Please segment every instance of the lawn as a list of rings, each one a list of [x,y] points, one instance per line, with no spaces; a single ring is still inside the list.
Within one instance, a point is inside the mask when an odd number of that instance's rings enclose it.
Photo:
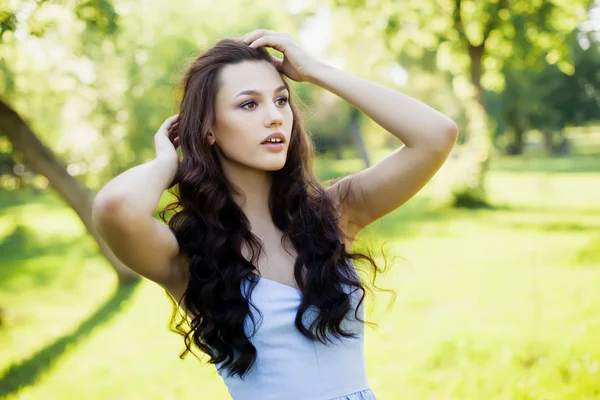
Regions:
[[[379,327],[366,329],[367,376],[379,399],[470,399],[600,399],[600,154],[584,152],[565,159],[538,156],[494,159],[489,176],[489,196],[495,206],[491,209],[459,210],[440,207],[434,198],[437,183],[452,172],[450,163],[416,198],[360,233],[358,246],[370,245],[376,253],[383,243],[389,261],[396,256],[386,275],[378,275],[377,286],[395,290],[397,300],[390,306],[390,294],[376,291],[372,313],[366,316]],[[0,399],[229,399],[227,390],[212,366],[202,364],[192,356],[180,361],[181,338],[166,329],[172,308],[162,289],[146,280],[132,287],[117,288],[115,278],[73,212],[51,193],[36,195],[24,191],[17,194],[0,191],[0,305],[4,310],[4,323],[0,327]],[[360,168],[358,161],[319,162],[317,166],[323,179]]]

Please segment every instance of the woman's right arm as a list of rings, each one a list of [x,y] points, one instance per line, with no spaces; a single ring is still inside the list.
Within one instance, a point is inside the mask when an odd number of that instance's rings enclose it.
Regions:
[[[179,252],[178,243],[173,233],[168,227],[152,216],[158,207],[161,195],[173,181],[179,162],[176,150],[178,140],[175,139],[177,124],[174,125],[177,116],[173,116],[165,121],[155,136],[156,158],[146,163],[134,167],[122,173],[107,183],[97,194],[93,202],[92,217],[95,228],[118,258],[127,266],[141,275],[157,283],[167,289],[179,292],[188,282]]]

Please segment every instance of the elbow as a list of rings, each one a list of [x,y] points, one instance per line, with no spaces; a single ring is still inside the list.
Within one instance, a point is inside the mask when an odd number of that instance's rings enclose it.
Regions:
[[[445,131],[449,146],[451,148],[455,145],[458,138],[459,132],[458,126],[453,120],[449,120],[449,121],[445,130]]]
[[[98,215],[111,214],[117,211],[121,208],[123,201],[121,197],[112,195],[107,195],[100,191],[95,197],[92,203],[92,209],[93,213]]]
[[[448,118],[445,124],[444,131],[449,143],[450,143],[450,147],[454,146],[455,143],[458,138],[458,125],[454,121],[449,118]]]
[[[459,135],[458,128],[457,124],[451,119],[447,118],[442,129],[440,129],[441,134],[441,138],[438,144],[440,151],[445,152],[449,152],[455,145]]]
[[[115,220],[119,214],[122,207],[122,199],[115,197],[105,198],[100,192],[94,199],[92,206],[92,223],[97,232],[102,235],[103,227]]]
[[[447,119],[442,126],[437,129],[437,135],[433,136],[432,137],[430,145],[428,147],[436,153],[440,153],[445,154],[449,153],[455,145],[458,138],[458,127],[456,123],[450,119]]]

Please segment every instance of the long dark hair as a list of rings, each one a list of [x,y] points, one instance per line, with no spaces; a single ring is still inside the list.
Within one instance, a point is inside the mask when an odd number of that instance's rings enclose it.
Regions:
[[[245,334],[244,323],[250,313],[250,296],[258,281],[255,267],[262,248],[260,241],[251,231],[249,221],[241,209],[233,200],[232,193],[240,193],[226,178],[215,149],[206,139],[215,119],[215,98],[219,88],[219,73],[224,66],[245,61],[268,62],[274,65],[270,55],[264,48],[254,49],[236,40],[224,39],[191,62],[183,79],[182,96],[179,115],[179,126],[182,160],[170,192],[177,200],[167,205],[159,214],[164,222],[166,212],[175,211],[168,223],[188,261],[189,283],[179,303],[169,296],[175,305],[169,328],[184,337],[185,348],[180,358],[192,351],[191,343],[210,356],[209,363],[222,364],[231,374],[244,376],[256,360],[256,349]],[[363,322],[356,313],[365,298],[365,286],[349,260],[362,259],[371,264],[374,270],[371,282],[373,286],[378,272],[383,272],[369,255],[347,253],[341,239],[346,236],[339,227],[339,217],[330,195],[313,172],[312,161],[315,152],[312,141],[304,129],[301,116],[294,99],[289,100],[294,117],[287,160],[283,168],[273,172],[273,183],[269,201],[270,211],[275,224],[283,233],[282,243],[290,241],[299,255],[294,266],[295,279],[303,294],[294,325],[307,338],[325,343],[330,332],[335,338],[356,336],[340,327],[352,307],[349,295],[341,285],[348,285],[362,292],[354,317]],[[320,311],[309,328],[303,326],[302,317],[312,304]],[[246,260],[240,251],[244,242],[251,250],[251,261]],[[240,288],[244,280],[250,281],[249,292],[245,297]],[[290,90],[286,77],[281,73],[285,86]]]

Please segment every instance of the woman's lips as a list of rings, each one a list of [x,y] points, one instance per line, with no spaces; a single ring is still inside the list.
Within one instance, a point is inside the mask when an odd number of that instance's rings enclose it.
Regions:
[[[279,151],[283,149],[284,147],[284,143],[270,143],[266,142],[268,143],[263,143],[262,146],[264,146],[268,149],[272,151]]]

